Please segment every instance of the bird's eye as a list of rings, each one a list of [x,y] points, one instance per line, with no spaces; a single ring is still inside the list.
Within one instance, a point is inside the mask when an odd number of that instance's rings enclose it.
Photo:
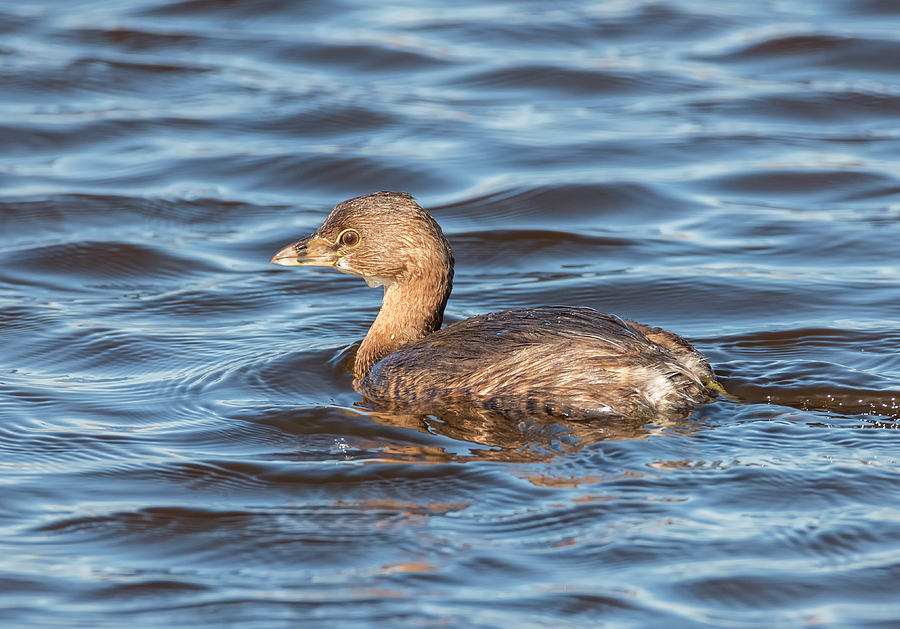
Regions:
[[[339,237],[339,241],[342,246],[349,247],[354,247],[359,244],[361,237],[357,231],[352,229],[348,229],[341,233]]]

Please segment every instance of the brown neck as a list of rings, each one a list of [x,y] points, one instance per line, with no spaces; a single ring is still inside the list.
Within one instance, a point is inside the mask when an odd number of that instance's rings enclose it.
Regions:
[[[442,323],[444,309],[452,287],[452,257],[449,273],[445,267],[428,274],[416,274],[415,278],[385,286],[383,302],[380,311],[359,348],[354,367],[354,376],[359,379],[367,376],[371,368],[381,359],[397,350],[402,345],[416,341],[439,329]]]

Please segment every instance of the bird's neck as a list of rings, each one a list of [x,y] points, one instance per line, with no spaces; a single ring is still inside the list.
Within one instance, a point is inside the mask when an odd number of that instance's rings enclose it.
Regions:
[[[442,269],[429,273],[425,272],[416,274],[412,279],[386,285],[381,309],[358,350],[354,367],[354,377],[364,378],[376,363],[405,344],[416,341],[439,329],[442,323],[444,309],[452,287],[452,265],[449,270]]]

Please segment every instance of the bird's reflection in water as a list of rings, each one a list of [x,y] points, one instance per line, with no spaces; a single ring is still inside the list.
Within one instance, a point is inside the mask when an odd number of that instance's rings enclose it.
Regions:
[[[501,414],[472,408],[451,408],[430,414],[394,412],[379,410],[364,412],[372,421],[384,426],[407,429],[448,438],[466,445],[464,453],[450,454],[445,447],[439,459],[448,460],[478,459],[518,463],[547,461],[564,454],[574,453],[596,443],[607,441],[637,440],[670,432],[685,433],[701,429],[706,424],[702,418],[688,413],[674,417],[658,417],[651,420],[634,418],[620,418],[581,420],[542,417],[526,418],[515,421]]]

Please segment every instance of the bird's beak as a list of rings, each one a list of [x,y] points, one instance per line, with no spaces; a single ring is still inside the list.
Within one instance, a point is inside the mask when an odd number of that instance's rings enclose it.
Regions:
[[[333,267],[339,258],[332,244],[315,234],[307,238],[291,244],[278,251],[272,258],[270,263],[285,266],[314,266]]]

